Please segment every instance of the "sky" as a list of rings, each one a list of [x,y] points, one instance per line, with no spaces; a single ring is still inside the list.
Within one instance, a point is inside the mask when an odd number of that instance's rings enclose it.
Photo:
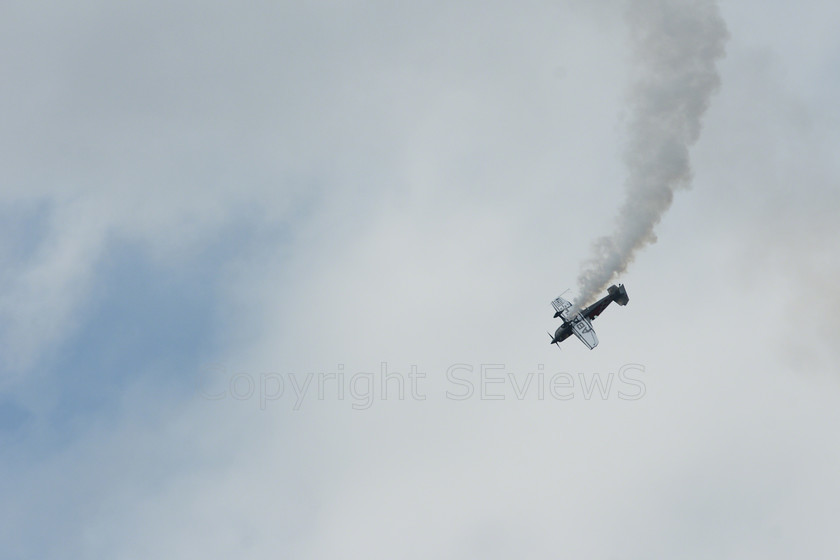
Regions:
[[[559,326],[549,302],[575,282],[595,240],[611,231],[625,195],[633,84],[640,64],[632,39],[639,12],[659,9],[664,1],[458,2],[122,2],[5,2],[0,9],[2,65],[0,151],[0,558],[509,558],[744,558],[837,558],[840,515],[839,297],[835,288],[840,200],[837,3],[718,2],[728,33],[716,88],[691,151],[691,186],[678,192],[656,229],[656,242],[642,249],[621,277],[631,302],[608,308],[594,324],[601,343],[592,352],[572,338],[557,349],[544,333]]]

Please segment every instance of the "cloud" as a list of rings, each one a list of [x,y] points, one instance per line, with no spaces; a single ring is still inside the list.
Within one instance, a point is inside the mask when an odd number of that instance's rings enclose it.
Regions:
[[[749,103],[756,83],[779,89],[754,63],[745,37],[756,6],[725,6],[732,37],[721,89],[696,148],[695,189],[671,208],[655,251],[645,252],[626,280],[632,303],[598,319],[602,345],[594,352],[570,344],[558,353],[542,333],[552,325],[550,302],[607,222],[623,176],[617,127],[627,75],[623,19],[613,5],[391,7],[325,6],[167,8],[146,17],[140,5],[69,13],[50,19],[18,12],[19,31],[0,35],[35,62],[17,65],[11,100],[29,100],[1,137],[14,187],[3,191],[4,202],[34,209],[16,230],[29,242],[6,245],[2,290],[7,319],[23,308],[54,316],[53,335],[6,320],[4,351],[20,339],[36,363],[6,387],[1,404],[15,410],[2,435],[0,534],[4,550],[21,557],[245,557],[412,554],[557,556],[787,555],[794,549],[830,556],[836,514],[824,506],[840,457],[833,451],[836,386],[827,374],[807,379],[779,356],[780,308],[794,301],[774,283],[732,281],[756,248],[777,259],[792,253],[757,243],[773,230],[775,214],[753,212],[769,191],[762,139],[786,138],[784,147],[810,137],[816,154],[831,154],[831,136],[803,134],[789,105]],[[289,398],[203,398],[197,389],[229,389],[232,377],[330,372],[378,372],[382,361],[401,374],[417,363],[427,399],[376,399],[367,410],[354,410],[352,396],[307,399],[297,411]],[[478,383],[482,364],[495,364],[521,381],[528,372],[606,377],[628,363],[640,364],[647,393],[636,402],[578,394],[572,399],[446,399],[448,366],[465,363]],[[818,204],[793,204],[830,185],[836,173],[825,155],[804,196],[794,197],[774,183],[779,208],[793,203],[791,223],[805,223]],[[55,415],[77,379],[93,402],[107,393],[109,405]],[[142,328],[119,350],[121,318]],[[92,355],[53,369],[44,356]],[[792,158],[779,160],[781,176],[801,171]],[[819,263],[822,253],[808,251],[799,263]],[[107,350],[131,367],[107,366]],[[781,49],[771,33],[761,36],[773,50]],[[162,307],[160,329],[147,317]]]
[[[628,7],[628,23],[634,51],[635,68],[630,99],[631,112],[625,160],[628,169],[625,198],[619,209],[613,233],[593,242],[593,256],[587,261],[578,277],[578,292],[571,314],[593,302],[611,282],[626,270],[638,250],[656,241],[655,228],[671,205],[675,191],[688,186],[691,179],[689,149],[699,138],[702,117],[708,108],[711,96],[721,84],[716,64],[723,55],[728,34],[715,1],[680,4],[668,2],[637,2]]]

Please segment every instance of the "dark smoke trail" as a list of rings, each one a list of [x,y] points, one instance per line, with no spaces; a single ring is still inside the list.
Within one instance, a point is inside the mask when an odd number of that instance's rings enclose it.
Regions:
[[[728,34],[715,0],[638,0],[631,3],[627,18],[629,22],[636,66],[630,95],[631,117],[625,159],[628,170],[626,198],[620,209],[612,235],[600,238],[593,245],[593,256],[588,260],[578,278],[578,296],[574,303],[577,309],[591,303],[632,261],[637,250],[656,241],[654,229],[671,204],[674,190],[689,187],[691,178],[689,147],[697,141],[701,127],[700,120],[720,82],[715,62],[722,57]]]

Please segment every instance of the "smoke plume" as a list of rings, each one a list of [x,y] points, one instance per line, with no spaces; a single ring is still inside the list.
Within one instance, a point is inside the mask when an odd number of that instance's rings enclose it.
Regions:
[[[671,204],[674,190],[690,186],[691,175],[689,149],[699,138],[702,117],[720,81],[715,64],[723,55],[728,33],[714,0],[640,0],[632,2],[627,15],[635,62],[630,98],[631,115],[625,157],[628,174],[626,181],[626,198],[619,211],[612,235],[600,238],[593,245],[593,256],[585,262],[578,278],[578,296],[574,303],[577,310],[589,304],[631,264],[637,250],[656,241],[654,229]]]

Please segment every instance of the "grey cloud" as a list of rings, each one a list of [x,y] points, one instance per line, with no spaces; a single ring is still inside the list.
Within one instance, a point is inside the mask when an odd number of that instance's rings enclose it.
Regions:
[[[656,240],[654,229],[671,204],[674,191],[688,186],[691,176],[688,149],[697,141],[700,131],[700,120],[708,107],[711,95],[720,84],[716,63],[723,56],[727,32],[714,1],[678,3],[656,1],[632,2],[628,7],[628,22],[634,50],[634,83],[630,96],[631,112],[626,160],[628,171],[625,199],[619,210],[614,232],[609,236],[598,239],[593,245],[593,254],[578,278],[578,292],[575,302],[576,309],[588,305],[619,275],[627,269],[637,250]]]

